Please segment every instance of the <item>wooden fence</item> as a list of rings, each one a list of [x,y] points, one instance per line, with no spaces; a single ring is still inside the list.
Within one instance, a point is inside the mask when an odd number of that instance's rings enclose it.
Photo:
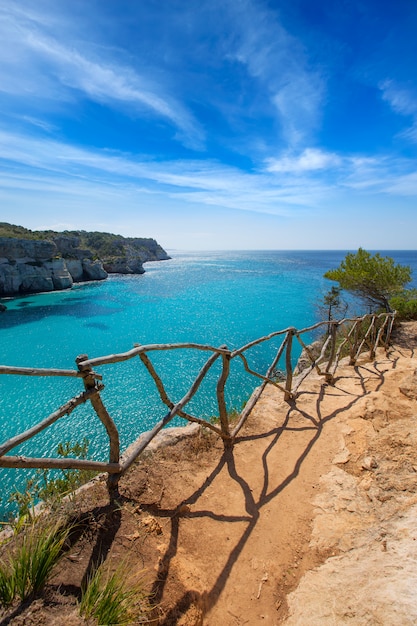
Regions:
[[[266,385],[273,385],[282,392],[286,401],[295,402],[302,383],[314,369],[329,384],[333,384],[339,361],[345,356],[349,356],[351,365],[355,364],[360,353],[368,349],[370,359],[374,359],[377,346],[388,347],[395,315],[394,313],[385,313],[377,315],[370,314],[359,318],[325,321],[301,330],[292,327],[277,331],[253,341],[236,350],[230,350],[225,346],[216,347],[191,343],[137,345],[127,352],[89,359],[86,354],[76,358],[77,370],[28,368],[0,366],[0,374],[22,376],[73,377],[81,379],[83,390],[36,425],[0,444],[0,467],[11,468],[80,469],[107,472],[110,497],[114,497],[120,476],[130,467],[157,434],[162,429],[176,416],[202,425],[221,437],[226,448],[232,446],[237,435],[253,409]],[[100,394],[104,387],[101,375],[93,369],[135,358],[139,358],[154,381],[161,400],[169,409],[150,431],[142,435],[121,454],[118,429],[104,404]],[[72,413],[76,407],[89,401],[106,430],[109,441],[109,462],[70,458],[38,458],[7,455],[13,448],[30,439],[63,417]],[[188,391],[178,403],[172,402],[160,377],[157,373],[149,355],[154,352],[180,350],[191,349],[206,352],[209,356]],[[240,359],[246,371],[261,382],[241,412],[236,423],[231,427],[225,399],[225,388],[230,372],[230,364],[233,359]],[[185,407],[196,393],[206,375],[217,360],[221,362],[221,373],[217,380],[216,391],[218,410],[218,424],[185,412]],[[266,373],[262,374],[251,369],[246,356],[247,350],[278,337],[283,339]],[[293,368],[294,340],[299,342],[310,364],[295,377]],[[320,354],[316,357],[301,336],[307,333],[320,333],[323,339]],[[282,359],[284,365],[277,377],[277,369]]]

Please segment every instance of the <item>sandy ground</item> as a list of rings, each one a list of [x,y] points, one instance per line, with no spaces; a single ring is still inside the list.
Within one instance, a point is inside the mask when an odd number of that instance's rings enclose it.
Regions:
[[[17,607],[12,617],[0,613],[0,626],[8,624],[83,625],[75,604],[82,580],[95,564],[128,562],[131,575],[144,574],[156,608],[149,617],[154,624],[192,626],[241,626],[246,625],[326,626],[343,624],[396,626],[417,624],[417,427],[417,324],[405,324],[388,354],[381,349],[372,363],[363,357],[356,367],[345,365],[338,371],[335,386],[326,385],[316,374],[305,384],[295,403],[288,405],[276,389],[267,387],[233,450],[228,452],[205,432],[158,450],[131,470],[122,482],[120,508],[110,509],[102,482],[85,491],[75,507],[84,525],[43,595],[25,607]]]

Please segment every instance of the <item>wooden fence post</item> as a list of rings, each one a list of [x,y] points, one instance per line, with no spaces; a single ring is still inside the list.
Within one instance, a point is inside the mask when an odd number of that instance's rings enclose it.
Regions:
[[[333,361],[335,357],[337,332],[338,325],[336,323],[332,323],[330,328],[331,340],[331,345],[330,352],[326,369],[325,374],[325,379],[328,384],[334,385],[334,376],[330,371]]]
[[[356,365],[356,355],[359,335],[359,331],[361,326],[358,319],[358,321],[354,322],[353,337],[353,345],[350,346],[350,356],[349,365],[352,366]]]
[[[292,381],[293,377],[292,358],[292,343],[295,330],[296,329],[290,328],[287,335],[286,356],[286,384],[285,389],[284,400],[288,402],[292,399]]]
[[[230,369],[230,353],[222,353],[222,371],[217,384],[217,397],[219,412],[219,417],[223,440],[225,448],[230,448],[233,444],[229,428],[227,407],[225,400],[225,387]],[[221,348],[226,348],[226,346],[221,346]]]
[[[109,438],[109,445],[110,449],[109,456],[109,462],[119,464],[120,460],[120,449],[119,434],[116,425],[108,413],[102,401],[98,389],[96,393],[89,399],[96,413],[106,430]],[[97,388],[93,371],[91,365],[83,366],[83,361],[88,359],[88,355],[79,355],[76,359],[76,363],[79,370],[83,375],[83,381],[86,390],[94,388]],[[118,485],[121,473],[113,474],[108,473],[107,486],[111,503],[114,501],[118,494]]]
[[[392,331],[394,323],[395,317],[395,312],[390,314],[385,341],[385,345],[386,351],[387,351],[390,344]]]

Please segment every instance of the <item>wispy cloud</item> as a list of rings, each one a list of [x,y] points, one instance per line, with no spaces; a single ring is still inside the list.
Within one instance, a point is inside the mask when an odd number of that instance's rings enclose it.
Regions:
[[[313,212],[337,193],[376,193],[382,195],[406,195],[415,193],[415,169],[412,161],[356,157],[346,157],[311,149],[291,158],[287,157],[267,163],[266,167],[250,172],[212,160],[170,160],[158,161],[141,159],[138,155],[107,151],[95,151],[43,138],[28,137],[0,131],[0,152],[4,172],[1,184],[6,188],[19,187],[36,190],[50,186],[51,193],[76,185],[79,193],[91,194],[124,194],[130,189],[149,194],[161,194],[193,204],[222,207],[286,216],[299,211]]]
[[[236,28],[235,58],[246,66],[249,73],[266,89],[272,105],[276,110],[283,131],[284,137],[291,147],[297,146],[308,138],[319,123],[325,85],[323,77],[317,69],[310,69],[305,49],[298,40],[285,30],[278,20],[277,13],[262,8],[251,0],[245,0],[238,3],[231,1],[234,7]]]
[[[287,155],[280,158],[271,158],[267,160],[267,170],[271,172],[287,173],[300,173],[326,169],[335,168],[341,164],[341,158],[337,155],[333,153],[329,153],[319,149],[307,148],[300,154],[291,156]]]
[[[401,196],[411,197],[413,198],[417,197],[417,172],[413,172],[403,176],[399,176],[388,184],[387,188],[387,192]]]
[[[157,161],[141,160],[138,156],[105,151],[93,151],[51,140],[32,138],[0,131],[0,150],[4,170],[12,173],[5,173],[1,182],[4,187],[18,187],[29,170],[30,174],[22,186],[26,189],[51,186],[51,192],[55,194],[57,185],[53,180],[59,179],[58,187],[65,188],[75,183],[86,190],[90,184],[96,193],[98,189],[121,190],[123,194],[128,187],[148,193],[164,193],[168,197],[180,199],[191,204],[199,203],[208,206],[214,206],[282,215],[287,215],[304,204],[308,209],[318,205],[326,192],[326,185],[319,181],[310,180],[307,188],[305,180],[282,180],[274,174],[261,170],[250,173],[212,160],[197,161],[193,160]]]
[[[394,111],[403,115],[409,115],[413,116],[417,114],[417,94],[413,94],[407,89],[401,87],[391,80],[385,80],[380,85],[383,99],[388,102]]]
[[[130,221],[166,224],[160,215],[173,214],[168,230],[180,232],[195,213],[203,215],[216,237],[219,215],[240,216],[237,221],[251,223],[295,224],[299,215],[296,240],[308,223],[322,233],[338,212],[343,223],[342,211],[372,212],[374,207],[411,206],[416,193],[416,170],[412,146],[401,139],[417,142],[417,95],[412,65],[402,65],[399,73],[382,53],[378,71],[368,52],[378,40],[375,33],[357,50],[358,33],[371,32],[372,19],[367,14],[354,40],[351,27],[358,13],[356,2],[343,15],[324,7],[312,17],[305,3],[275,3],[268,0],[207,0],[158,3],[153,0],[122,2],[34,0],[1,0],[0,5],[0,111],[0,189],[2,206],[9,215],[27,215],[26,206],[48,207],[48,219],[65,222],[55,217],[57,206],[83,220],[85,212],[100,220],[104,210],[117,224],[115,207],[123,207],[126,229],[130,233]],[[230,218],[230,233],[244,229]],[[391,79],[379,82],[389,72]]]
[[[44,19],[32,14],[29,18],[11,3],[1,12],[0,35],[6,47],[6,53],[0,65],[0,90],[11,95],[27,96],[29,93],[33,98],[59,100],[75,100],[75,91],[92,100],[121,110],[127,113],[137,114],[144,111],[165,119],[177,128],[179,139],[190,148],[202,149],[205,139],[203,129],[187,108],[152,80],[149,75],[141,74],[131,67],[118,64],[111,60],[100,59],[90,50],[82,48],[82,44],[78,42],[72,45],[68,42],[58,40],[48,34],[42,26]]]
[[[401,115],[412,118],[412,126],[403,131],[402,136],[406,137],[413,142],[417,142],[417,92],[413,91],[409,88],[401,86],[392,80],[384,80],[379,86],[381,90],[383,100],[387,102],[395,112]]]
[[[101,40],[100,30],[93,22],[75,27],[73,14],[61,5],[40,0],[38,5],[22,0],[21,4],[6,0],[0,10],[0,38],[4,44],[0,65],[0,91],[16,99],[23,108],[29,96],[32,110],[38,102],[40,111],[53,106],[65,109],[71,114],[85,98],[131,116],[164,121],[175,128],[170,137],[195,150],[204,150],[208,142],[225,142],[224,138],[209,133],[210,128],[200,120],[201,104],[213,112],[227,131],[229,150],[242,153],[262,144],[261,136],[266,145],[278,144],[285,149],[299,148],[312,138],[320,123],[325,83],[319,69],[310,66],[306,50],[302,43],[281,25],[278,12],[255,0],[203,0],[197,11],[193,5],[183,7],[180,20],[178,11],[170,6],[164,9],[163,19],[152,14],[152,2],[130,8],[139,27],[132,54]],[[142,22],[158,29],[158,35],[152,39]],[[122,30],[115,27],[114,31],[120,38]],[[235,136],[243,131],[247,137]],[[259,121],[254,130],[253,120]]]

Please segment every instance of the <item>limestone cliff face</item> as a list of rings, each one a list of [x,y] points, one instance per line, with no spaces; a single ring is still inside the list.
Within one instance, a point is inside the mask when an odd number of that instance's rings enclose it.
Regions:
[[[52,291],[71,288],[73,282],[84,280],[100,280],[106,278],[107,274],[100,261],[93,261],[89,258],[76,260],[72,263],[68,264],[66,260],[60,256],[59,249],[53,241],[16,239],[10,238],[0,238],[0,295],[12,295]]]
[[[166,260],[170,258],[165,251],[154,239],[136,238],[128,238],[101,233],[87,233],[81,232],[79,236],[62,234],[52,238],[62,256],[69,261],[77,276],[76,264],[72,261],[77,260],[93,259],[94,256],[92,250],[95,250],[95,255],[101,259],[104,269],[107,273],[138,274],[144,273],[143,262]],[[90,248],[80,247],[83,240]]]
[[[113,256],[103,257],[103,263],[105,270],[109,273],[136,274],[140,274],[144,273],[143,263],[150,261],[156,261],[167,260],[170,258],[158,243],[152,239],[128,238],[121,238],[114,241],[114,248],[120,250],[120,253]]]
[[[154,239],[126,238],[105,233],[71,232],[61,234],[51,231],[42,231],[43,239],[31,239],[8,237],[0,237],[0,296],[59,290],[70,288],[74,282],[106,279],[109,273],[136,274],[144,273],[143,262],[165,260],[171,258]],[[32,231],[26,231],[32,236]]]

